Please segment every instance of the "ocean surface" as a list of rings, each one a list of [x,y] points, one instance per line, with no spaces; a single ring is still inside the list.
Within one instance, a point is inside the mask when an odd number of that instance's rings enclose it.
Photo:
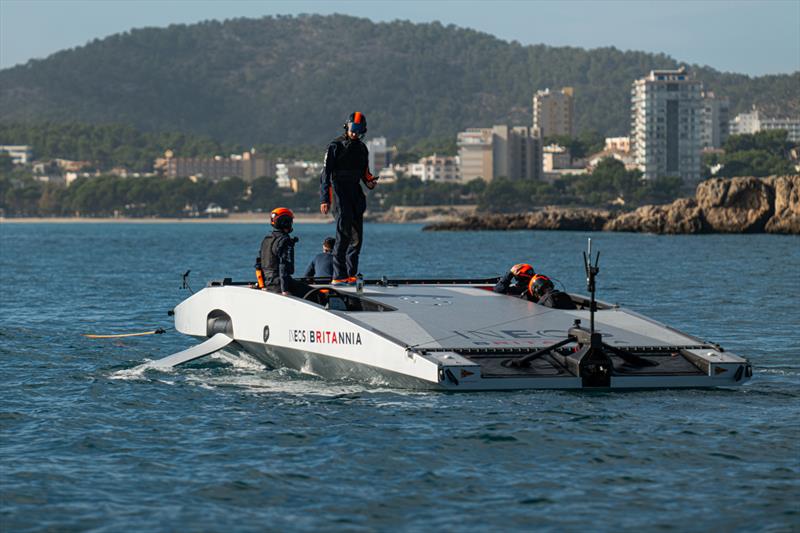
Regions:
[[[714,390],[670,390],[618,393],[539,391],[454,394],[411,391],[349,381],[333,381],[220,357],[170,372],[131,370],[139,364],[188,347],[193,341],[177,333],[115,340],[88,340],[83,333],[126,333],[172,326],[166,312],[190,293],[180,289],[182,272],[191,269],[190,284],[196,291],[212,278],[250,279],[265,224],[0,224],[0,528],[4,531],[200,531],[326,530],[477,531],[547,530],[800,531],[800,237],[770,235],[667,236],[538,231],[423,233],[419,225],[368,225],[361,265],[366,277],[496,277],[521,260],[562,281],[569,291],[585,292],[581,256],[588,235],[602,252],[597,297],[621,304],[749,358],[754,366],[754,378],[744,387]],[[299,225],[298,261],[303,268],[333,229],[332,225]]]

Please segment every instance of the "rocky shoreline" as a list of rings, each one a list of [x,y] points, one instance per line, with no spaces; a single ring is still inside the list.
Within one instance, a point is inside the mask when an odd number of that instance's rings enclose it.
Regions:
[[[713,178],[699,184],[694,198],[683,198],[666,205],[647,205],[630,212],[618,212],[601,209],[550,207],[527,213],[475,215],[467,215],[462,218],[432,223],[424,227],[426,231],[486,230],[515,230],[520,229],[640,232],[664,234],[755,233],[800,234],[800,175],[761,178],[745,177],[727,179]]]

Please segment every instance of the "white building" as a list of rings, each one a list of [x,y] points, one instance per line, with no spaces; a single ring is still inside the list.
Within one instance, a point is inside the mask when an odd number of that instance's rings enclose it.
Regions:
[[[322,163],[318,162],[302,161],[287,162],[275,164],[276,183],[279,188],[292,189],[296,192],[298,188],[299,181],[307,181],[318,177],[322,168]]]
[[[533,128],[539,131],[539,135],[543,138],[558,135],[574,136],[574,116],[573,87],[564,87],[558,92],[552,92],[548,89],[538,91],[534,94],[532,103],[533,113]]]
[[[499,177],[506,177],[513,180],[526,179],[540,180],[542,175],[542,143],[540,138],[533,135],[530,127],[510,127],[506,125],[497,125],[491,128],[472,128],[458,134],[457,141],[459,148],[459,160],[462,182],[468,182],[479,177],[488,182]]]
[[[386,138],[382,137],[367,140],[366,145],[369,151],[369,167],[373,175],[379,175],[381,170],[391,164],[390,152],[387,146]]]
[[[411,176],[417,177],[424,182],[456,182],[460,181],[461,175],[459,169],[459,160],[458,156],[439,156],[436,154],[419,159],[417,163],[410,165],[409,171]]]
[[[621,153],[626,153],[630,152],[631,144],[630,137],[609,137],[605,138],[605,145],[604,150],[613,151]]]
[[[762,116],[758,110],[755,109],[749,113],[743,113],[736,116],[730,124],[730,134],[752,134],[761,131],[782,129],[788,131],[788,140],[792,142],[796,142],[800,141],[800,117],[791,118],[787,117],[777,118],[770,118]]]
[[[717,97],[711,91],[703,93],[701,144],[703,149],[716,149],[721,147],[724,143],[728,136],[730,127],[729,114],[729,101],[727,98]]]
[[[677,176],[688,182],[700,181],[701,175],[701,165],[703,110],[702,83],[696,80],[682,67],[677,70],[654,70],[647,76],[632,83],[632,107],[631,148],[636,165],[643,173],[645,179],[653,179],[666,176]]]
[[[32,157],[32,150],[30,146],[26,145],[0,145],[0,152],[6,152],[11,157],[14,164],[25,165],[31,161]]]
[[[566,147],[554,144],[543,147],[543,172],[552,172],[559,169],[567,169],[571,167],[572,161],[570,152]]]

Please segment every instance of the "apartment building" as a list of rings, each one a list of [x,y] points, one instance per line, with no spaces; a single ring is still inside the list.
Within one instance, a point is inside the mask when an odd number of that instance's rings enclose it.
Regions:
[[[377,138],[367,140],[366,145],[369,151],[369,167],[373,175],[379,175],[382,169],[391,165],[391,152],[387,146],[387,141],[385,137],[375,137]]]
[[[416,177],[425,182],[458,182],[461,178],[459,167],[459,160],[458,156],[440,156],[435,154],[422,158],[416,163],[409,165],[409,172],[411,176]]]
[[[255,151],[251,150],[240,155],[236,154],[226,157],[219,156],[211,157],[197,157],[191,158],[175,157],[171,150],[165,154],[165,158],[159,161],[157,166],[161,166],[164,170],[165,175],[170,178],[196,176],[214,180],[231,177],[238,177],[250,182],[260,177],[275,177],[275,164],[270,160],[256,155]]]
[[[800,142],[800,117],[788,117],[772,118],[764,116],[755,108],[751,112],[738,114],[730,123],[730,134],[752,134],[760,131],[764,131],[782,129],[788,131],[788,140],[792,142]]]
[[[574,91],[572,87],[565,87],[557,92],[547,89],[538,91],[534,94],[532,106],[533,110],[533,128],[543,138],[558,135],[574,136],[574,106],[573,97]]]
[[[682,68],[675,70],[653,70],[646,76],[632,83],[632,112],[631,145],[634,160],[646,179],[653,179],[665,176],[677,176],[688,182],[700,181],[701,174],[701,162],[703,115],[703,85]]]
[[[499,177],[506,177],[514,180],[525,179],[542,179],[542,143],[540,137],[534,136],[531,127],[510,127],[506,125],[497,125],[491,128],[472,128],[459,133],[457,139],[459,150],[459,158],[461,181],[466,182],[479,178],[489,181]]]
[[[701,145],[703,149],[716,149],[721,148],[728,136],[730,128],[729,109],[730,106],[728,98],[718,97],[711,91],[703,92],[702,122],[701,137]]]

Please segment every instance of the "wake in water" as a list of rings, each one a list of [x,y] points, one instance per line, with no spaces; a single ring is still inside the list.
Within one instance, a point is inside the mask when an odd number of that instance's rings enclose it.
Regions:
[[[188,384],[211,390],[221,388],[236,388],[251,393],[280,393],[298,396],[312,395],[326,397],[337,397],[373,393],[390,392],[404,396],[417,395],[430,395],[430,392],[399,389],[393,388],[385,378],[378,376],[366,381],[362,378],[356,379],[325,380],[314,373],[310,365],[306,365],[300,370],[284,368],[268,369],[260,362],[245,352],[232,353],[224,350],[210,355],[201,362],[189,366],[168,368],[158,368],[153,365],[154,360],[148,359],[143,363],[132,368],[120,369],[112,372],[108,377],[113,380],[140,381],[152,381],[169,385]],[[168,375],[175,379],[166,379]]]

